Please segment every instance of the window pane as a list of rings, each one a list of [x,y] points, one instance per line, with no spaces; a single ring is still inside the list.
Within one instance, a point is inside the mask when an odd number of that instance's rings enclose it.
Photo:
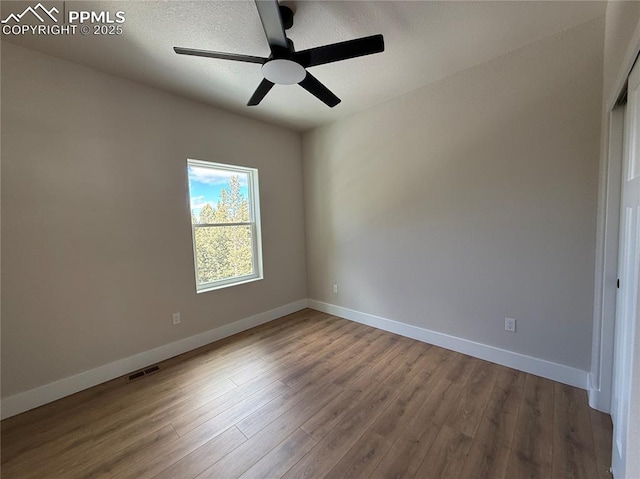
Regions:
[[[249,191],[249,174],[239,171],[189,165],[188,169],[192,224],[215,223],[234,223],[251,221]]]
[[[254,270],[252,250],[253,245],[252,238],[252,227],[247,225],[227,226],[195,227],[196,256],[199,285],[232,278],[254,274]]]
[[[262,263],[258,193],[258,171],[252,168],[188,159],[187,161],[191,222],[193,226],[194,258],[196,274],[196,291],[200,293],[262,278]]]

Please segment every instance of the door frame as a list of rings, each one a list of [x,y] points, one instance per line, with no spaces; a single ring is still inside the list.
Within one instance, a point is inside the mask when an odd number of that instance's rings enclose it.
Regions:
[[[627,104],[625,119],[625,131],[620,236],[619,272],[621,280],[616,306],[618,310],[615,321],[614,360],[612,406],[613,433],[611,470],[616,477],[640,477],[640,463],[637,459],[637,448],[640,443],[640,389],[637,375],[640,370],[640,337],[636,336],[636,328],[640,306],[638,302],[640,239],[640,178],[637,171],[638,159],[637,154],[640,149],[640,137],[638,127],[640,120],[640,64],[632,69],[633,83],[629,83],[629,100]]]
[[[625,90],[628,76],[640,52],[640,25],[635,30],[616,78],[615,87],[610,97],[603,99],[603,120],[597,213],[593,324],[591,367],[587,380],[587,389],[590,407],[611,414],[611,407],[614,348],[614,325],[617,290],[616,286],[617,272],[621,191],[624,120],[624,108],[618,107],[618,101]]]
[[[597,226],[598,230],[596,249],[596,270],[594,300],[594,322],[592,346],[591,370],[588,376],[588,387],[589,403],[592,408],[610,414],[613,380],[613,370],[615,321],[617,290],[620,212],[623,152],[624,122],[625,108],[614,104],[609,111],[609,123],[606,138],[608,144],[606,152],[603,156],[603,168],[601,168]]]
[[[618,265],[617,265],[622,177],[622,166],[624,143],[624,109],[617,105],[626,85],[629,74],[640,53],[640,23],[635,31],[616,80],[614,93],[603,105],[603,120],[602,145],[603,151],[601,155],[597,219],[596,264],[594,283],[594,315],[591,370],[588,376],[589,405],[597,409],[611,414],[612,403],[614,368],[615,320],[616,313]],[[629,455],[629,434],[616,457],[616,443],[612,444],[612,473],[619,475],[629,467],[634,471],[640,471],[640,459],[633,454]],[[631,428],[638,435],[640,424],[637,408],[634,414],[627,417],[627,428]],[[639,392],[627,389],[630,403],[639,396]],[[637,333],[632,348],[640,348],[640,337]],[[637,366],[638,357],[630,359]],[[630,438],[634,443],[639,438]],[[614,422],[614,435],[617,426]]]

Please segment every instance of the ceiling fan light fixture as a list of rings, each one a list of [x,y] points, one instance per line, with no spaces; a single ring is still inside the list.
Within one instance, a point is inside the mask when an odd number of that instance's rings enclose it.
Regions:
[[[288,85],[292,84],[296,84],[302,81],[306,76],[306,71],[303,66],[291,60],[283,59],[274,59],[263,64],[262,69],[263,76],[272,83]]]

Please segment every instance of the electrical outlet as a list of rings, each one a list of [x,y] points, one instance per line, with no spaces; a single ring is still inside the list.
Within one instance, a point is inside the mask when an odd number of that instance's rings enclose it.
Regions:
[[[181,321],[180,313],[178,312],[172,314],[172,319],[173,325],[176,325],[180,323]]]
[[[516,319],[510,318],[505,318],[505,330],[511,332],[516,332]]]
[[[337,284],[333,284],[333,292],[334,294],[338,294],[338,286]]]

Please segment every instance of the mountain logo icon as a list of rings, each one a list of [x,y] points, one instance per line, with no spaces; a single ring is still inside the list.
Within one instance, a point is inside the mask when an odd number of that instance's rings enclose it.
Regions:
[[[39,3],[34,7],[28,6],[22,13],[18,14],[13,13],[9,15],[4,19],[0,21],[0,23],[4,24],[8,23],[12,20],[16,23],[20,23],[24,16],[30,13],[38,19],[41,23],[45,23],[45,16],[57,23],[58,21],[54,14],[58,14],[59,10],[55,7],[53,7],[49,10]]]

